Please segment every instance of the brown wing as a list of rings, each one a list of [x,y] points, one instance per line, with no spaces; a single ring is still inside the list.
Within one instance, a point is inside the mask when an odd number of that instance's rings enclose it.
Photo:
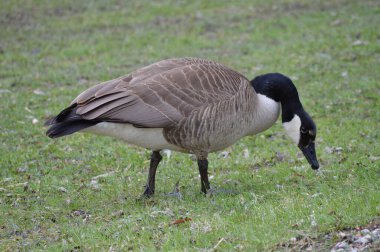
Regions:
[[[130,123],[143,127],[166,127],[181,120],[197,108],[209,104],[222,101],[231,97],[238,91],[239,86],[248,84],[247,80],[240,74],[220,64],[202,59],[186,58],[182,59],[172,59],[161,61],[135,71],[129,75],[96,85],[80,94],[72,103],[77,105],[76,113],[86,120],[98,119],[104,121]]]

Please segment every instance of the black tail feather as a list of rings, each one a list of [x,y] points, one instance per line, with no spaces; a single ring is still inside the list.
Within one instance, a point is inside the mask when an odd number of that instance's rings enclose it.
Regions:
[[[47,130],[46,135],[51,138],[56,138],[71,134],[83,129],[90,127],[100,122],[99,120],[89,120],[83,119],[80,115],[76,114],[76,104],[74,104],[60,112],[57,116],[50,119],[45,122],[45,126],[52,126]]]
[[[56,138],[71,134],[83,129],[90,127],[100,122],[98,121],[92,121],[81,119],[77,120],[69,120],[65,122],[55,123],[47,130],[46,135],[51,138]]]
[[[56,116],[46,121],[44,125],[47,126],[62,122],[67,121],[73,119],[71,120],[77,119],[81,119],[79,115],[76,114],[76,104],[74,104],[69,107],[68,107],[63,110]]]

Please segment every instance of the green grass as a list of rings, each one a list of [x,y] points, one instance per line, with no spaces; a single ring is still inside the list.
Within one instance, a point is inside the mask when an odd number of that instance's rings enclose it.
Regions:
[[[153,4],[149,1],[8,1],[0,2],[0,251],[133,250],[191,251],[212,249],[217,245],[217,250],[271,250],[275,245],[301,234],[314,238],[335,230],[365,224],[380,215],[380,147],[379,142],[380,104],[380,30],[380,4],[377,0],[349,1],[190,1],[160,1]],[[221,62],[251,78],[259,74],[276,71],[290,76],[298,87],[302,102],[318,124],[317,151],[322,167],[319,173],[312,171],[295,146],[286,138],[279,121],[273,128],[258,136],[243,139],[228,149],[230,154],[226,159],[211,153],[209,161],[212,186],[232,193],[219,193],[209,198],[201,194],[197,165],[188,155],[175,153],[161,163],[157,175],[156,196],[149,200],[139,200],[147,175],[149,152],[105,137],[77,134],[57,140],[48,139],[45,135],[44,120],[67,106],[76,95],[92,85],[124,74],[160,59],[184,56],[203,57]],[[183,199],[164,195],[172,191],[178,180]],[[98,180],[98,187],[91,183],[93,177],[106,173],[110,175]],[[173,221],[187,217],[193,220],[179,225],[170,225]],[[285,156],[283,161],[277,157],[276,151]],[[245,149],[250,150],[248,159],[243,154]]]

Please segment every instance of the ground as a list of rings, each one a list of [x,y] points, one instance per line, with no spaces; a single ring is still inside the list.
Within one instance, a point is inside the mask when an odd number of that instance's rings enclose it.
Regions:
[[[341,238],[327,239],[331,235],[369,225],[380,216],[380,152],[379,137],[380,107],[380,70],[380,2],[375,0],[351,1],[347,0],[317,1],[288,0],[284,1],[123,1],[1,1],[0,9],[0,251],[63,251],[186,250],[255,251],[300,248],[296,243],[306,236],[311,245],[322,242],[324,250],[332,249]],[[317,152],[321,165],[320,172],[313,171],[297,148],[286,136],[279,122],[269,130],[257,136],[245,138],[223,152],[210,155],[210,179],[216,193],[210,196],[201,195],[197,166],[190,155],[167,152],[158,170],[155,197],[149,200],[140,198],[147,175],[149,151],[121,143],[110,138],[81,134],[54,140],[45,137],[44,121],[68,105],[75,96],[90,86],[128,73],[138,68],[161,59],[185,56],[202,57],[218,61],[242,73],[249,78],[268,72],[279,72],[291,77],[297,87],[303,104],[318,125]]]

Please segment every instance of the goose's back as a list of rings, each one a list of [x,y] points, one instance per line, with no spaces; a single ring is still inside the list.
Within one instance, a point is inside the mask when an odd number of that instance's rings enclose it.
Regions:
[[[130,123],[139,127],[154,128],[167,128],[181,124],[198,111],[210,111],[210,116],[217,116],[216,111],[212,112],[217,106],[222,107],[226,101],[236,100],[236,96],[244,95],[247,89],[253,90],[246,78],[240,74],[222,65],[212,61],[194,58],[181,58],[164,60],[139,69],[126,76],[102,83],[85,91],[71,103],[76,105],[76,113],[85,119],[91,120],[95,119],[108,122]],[[202,120],[208,119],[204,115]]]

